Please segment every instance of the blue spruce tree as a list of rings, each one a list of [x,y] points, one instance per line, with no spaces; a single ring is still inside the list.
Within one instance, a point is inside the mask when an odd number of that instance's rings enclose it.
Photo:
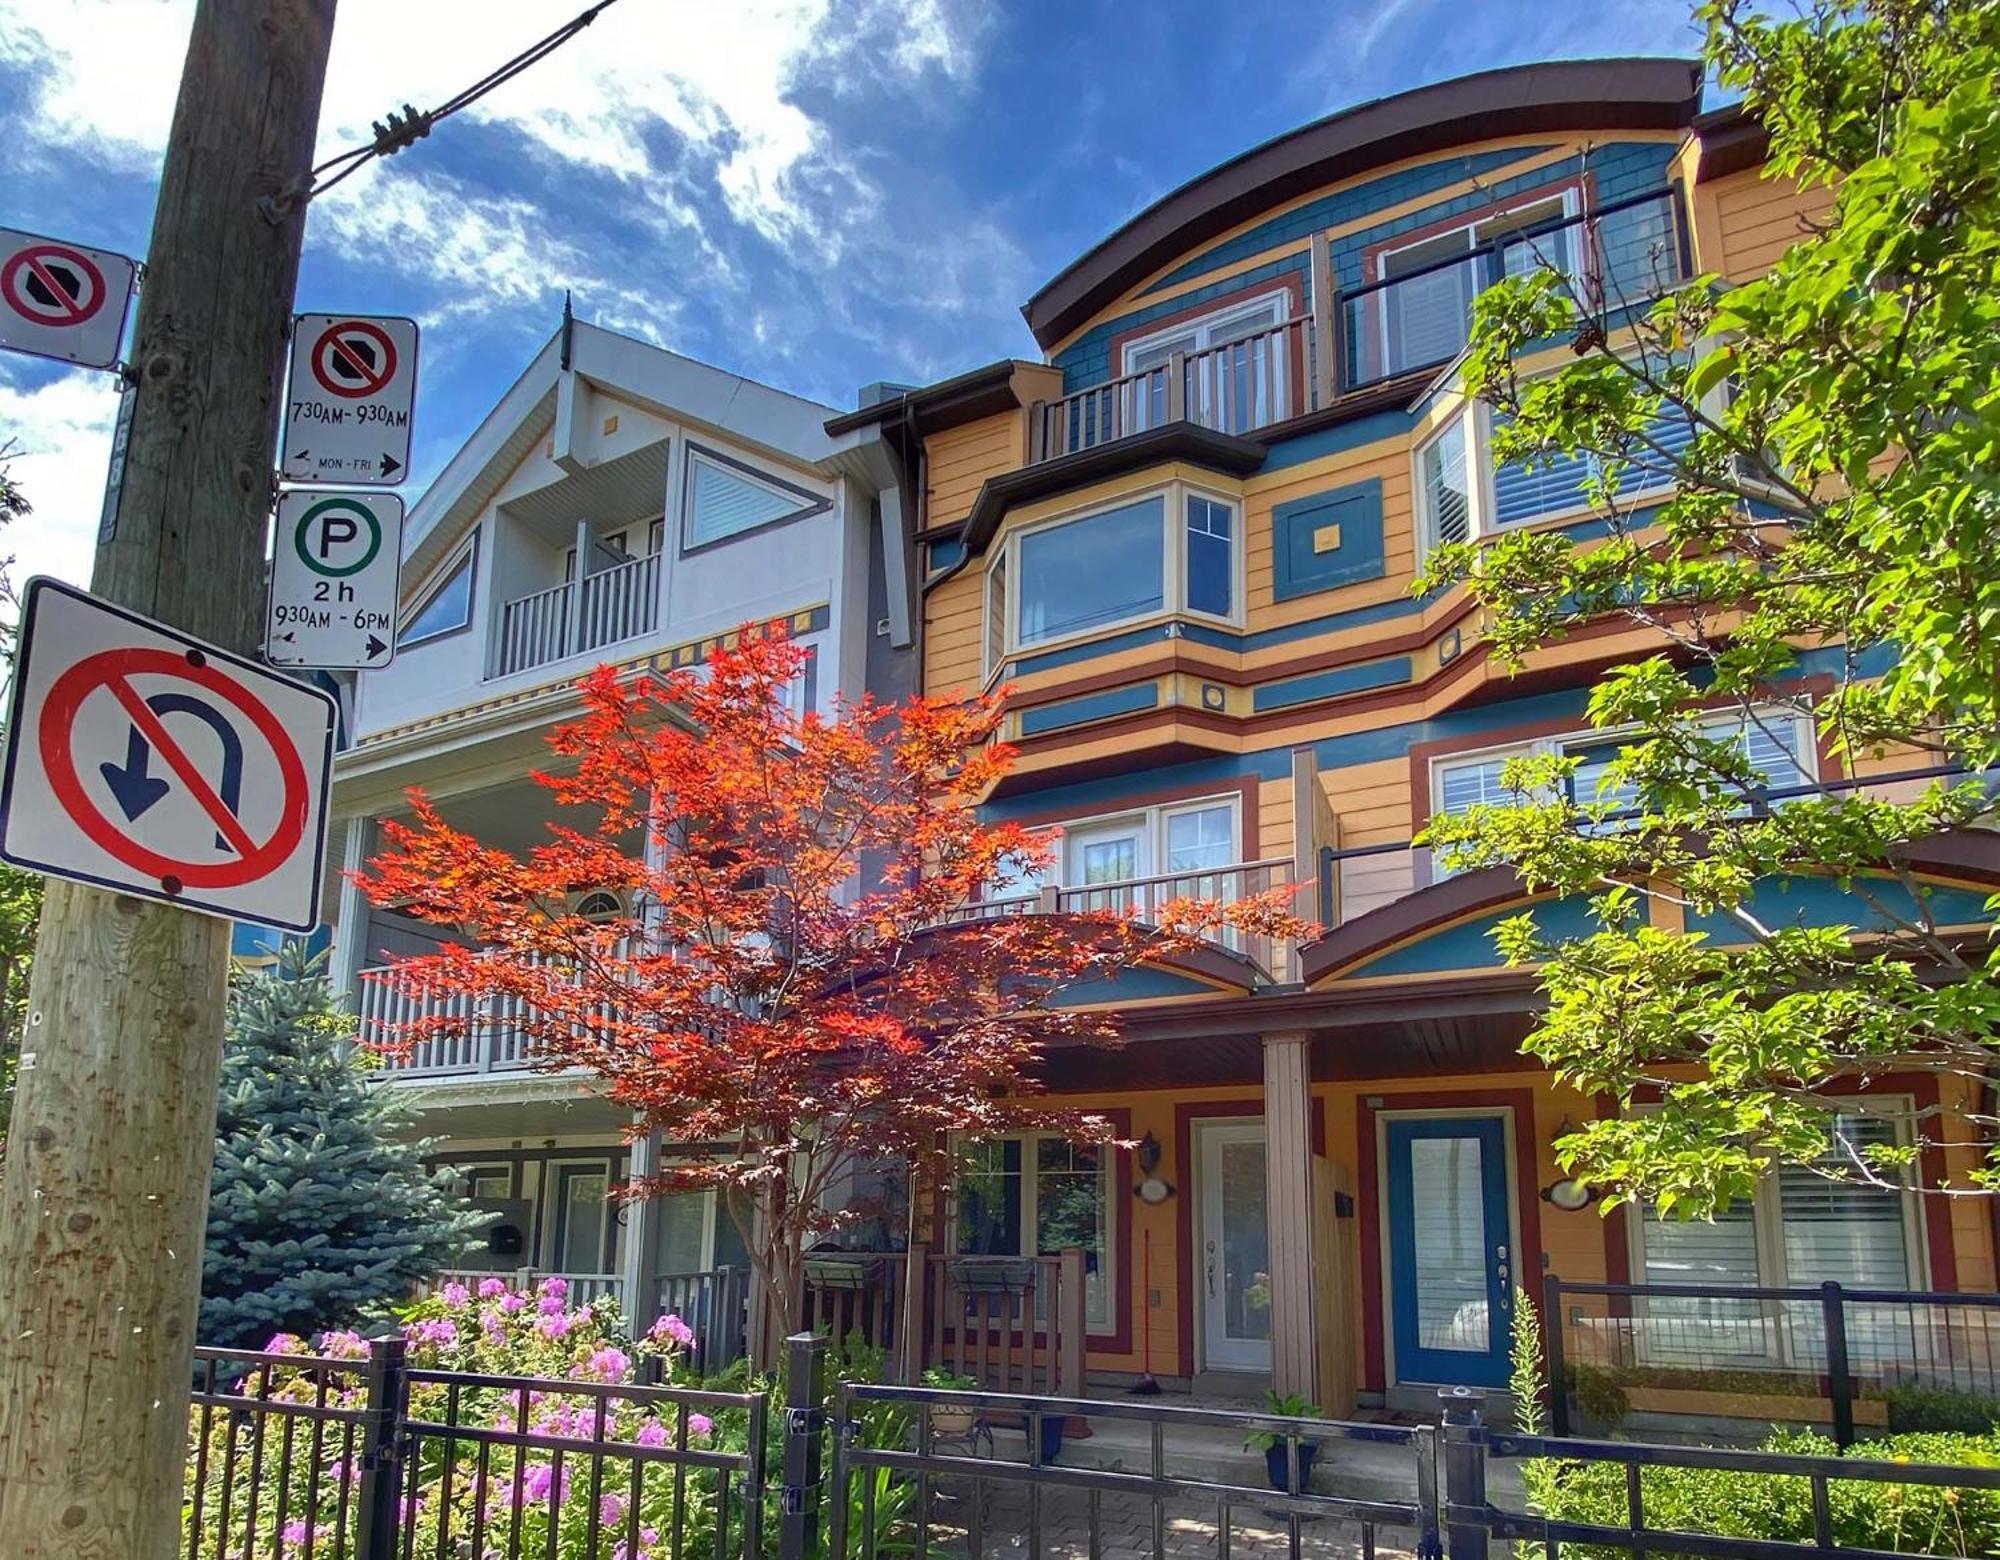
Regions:
[[[406,1136],[410,1115],[392,1090],[370,1083],[368,1063],[343,1045],[353,1026],[343,1018],[320,963],[288,941],[274,972],[242,975],[231,994],[203,1270],[199,1339],[209,1345],[259,1348],[278,1330],[302,1334],[362,1323],[410,1295],[413,1285],[460,1259],[489,1217],[465,1205],[443,1174],[426,1170],[419,1161],[431,1145]]]

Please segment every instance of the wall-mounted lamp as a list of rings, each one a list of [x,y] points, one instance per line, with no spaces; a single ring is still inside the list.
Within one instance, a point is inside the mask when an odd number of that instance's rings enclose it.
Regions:
[[[1540,1194],[1543,1200],[1562,1211],[1580,1211],[1598,1198],[1602,1194],[1580,1179],[1566,1177],[1555,1181],[1543,1189]],[[1566,1116],[1552,1135],[1552,1145],[1578,1130],[1571,1119]]]
[[[1138,1145],[1137,1158],[1142,1177],[1133,1194],[1144,1203],[1161,1204],[1174,1195],[1174,1187],[1156,1173],[1163,1151],[1161,1145],[1150,1129]]]

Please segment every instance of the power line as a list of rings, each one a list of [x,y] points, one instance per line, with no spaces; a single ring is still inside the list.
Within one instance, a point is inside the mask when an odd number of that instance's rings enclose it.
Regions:
[[[561,27],[432,110],[421,111],[406,103],[400,115],[393,111],[371,125],[373,141],[338,154],[316,166],[303,178],[259,203],[266,217],[275,222],[343,181],[371,160],[391,156],[428,136],[434,125],[469,106],[548,56],[582,31],[617,0],[599,0]]]

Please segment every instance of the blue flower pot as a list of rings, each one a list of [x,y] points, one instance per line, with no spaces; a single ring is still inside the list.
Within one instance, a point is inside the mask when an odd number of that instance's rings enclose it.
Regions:
[[[1287,1483],[1288,1465],[1287,1445],[1281,1442],[1266,1449],[1267,1474],[1271,1488],[1281,1493],[1290,1493]],[[1299,1479],[1299,1493],[1303,1493],[1308,1485],[1319,1447],[1317,1442],[1303,1442],[1298,1445],[1297,1460]]]
[[[1064,1415],[1045,1415],[1040,1421],[1040,1462],[1045,1465],[1054,1463],[1062,1447],[1066,1423]]]

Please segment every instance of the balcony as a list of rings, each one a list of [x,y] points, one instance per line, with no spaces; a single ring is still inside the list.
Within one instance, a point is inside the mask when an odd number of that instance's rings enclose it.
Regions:
[[[1157,922],[1161,908],[1180,899],[1212,900],[1226,905],[1294,882],[1294,862],[1288,857],[1231,864],[1203,870],[1084,885],[1042,887],[1039,892],[985,900],[963,906],[946,918],[947,924],[961,924],[1023,914],[1127,913],[1144,922]],[[1296,978],[1295,948],[1292,942],[1222,929],[1206,940],[1248,960],[1257,973],[1257,984],[1282,983]],[[1311,903],[1295,906],[1302,915],[1313,915]]]
[[[457,1077],[522,1071],[534,1065],[534,1046],[527,1029],[531,1007],[516,997],[474,998],[462,992],[441,989],[411,992],[400,989],[391,978],[394,965],[382,964],[362,968],[357,999],[357,1038],[363,1045],[381,1048],[383,1072],[392,1077]],[[449,1019],[452,1032],[410,1040],[409,1025]]]
[[[587,574],[580,585],[573,581],[503,603],[491,675],[503,677],[592,652],[654,632],[659,622],[661,559],[657,553]]]
[[[1308,315],[1206,349],[1175,354],[1166,362],[1041,402],[1031,410],[1031,462],[1051,460],[1182,420],[1224,433],[1246,435],[1296,418],[1398,379],[1443,368],[1467,345],[1473,299],[1496,281],[1549,264],[1566,273],[1578,298],[1594,312],[1616,311],[1651,300],[1683,279],[1676,199],[1671,191],[1656,191],[1569,219],[1515,231],[1449,257],[1343,293],[1330,280]],[[1315,249],[1314,277],[1331,276],[1323,245]]]

